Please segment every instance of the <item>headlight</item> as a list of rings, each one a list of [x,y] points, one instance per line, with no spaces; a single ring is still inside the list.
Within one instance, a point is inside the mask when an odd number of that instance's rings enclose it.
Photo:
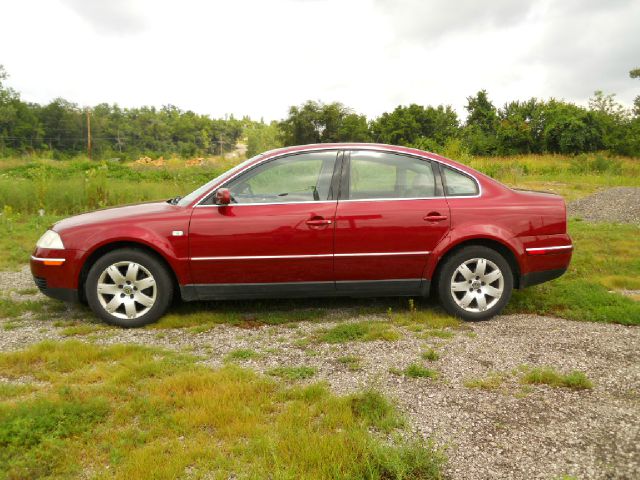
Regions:
[[[40,238],[36,244],[37,248],[58,249],[63,249],[65,248],[59,234],[51,230],[47,230]]]

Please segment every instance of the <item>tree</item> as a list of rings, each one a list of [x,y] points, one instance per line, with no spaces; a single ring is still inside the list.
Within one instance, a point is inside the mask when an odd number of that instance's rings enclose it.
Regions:
[[[543,150],[542,139],[543,121],[542,114],[542,108],[544,104],[535,98],[525,101],[513,101],[505,104],[503,108],[498,110],[499,121],[496,133],[497,147],[497,153],[503,155],[527,153],[539,153]]]
[[[481,90],[475,96],[467,97],[467,104],[464,108],[469,112],[464,131],[464,135],[465,141],[472,154],[486,155],[495,153],[497,145],[497,133],[498,117],[496,108],[489,99],[486,90]]]
[[[640,95],[639,95],[635,97],[634,102],[633,111],[634,115],[638,118],[640,118]],[[629,74],[631,78],[640,78],[640,68],[637,68],[630,71]]]
[[[366,118],[355,113],[349,108],[337,102],[326,104],[314,101],[308,101],[302,105],[290,107],[288,117],[279,124],[282,134],[282,144],[287,145],[293,145],[315,143],[346,142],[357,142],[366,141],[370,139]]]
[[[269,125],[262,122],[254,122],[245,128],[245,132],[247,137],[247,156],[251,157],[263,152],[273,149],[281,147],[282,145],[281,141],[282,133],[279,128],[277,122],[271,122]]]
[[[429,106],[425,107],[417,104],[411,104],[407,106],[397,106],[392,113],[384,113],[372,123],[371,128],[375,139],[379,142],[400,145],[429,145],[430,149],[437,149],[445,144],[448,139],[458,136],[459,124],[457,115],[450,105],[444,106],[440,105],[436,107]]]
[[[573,104],[557,101],[552,99],[544,106],[544,143],[545,151],[556,153],[570,154],[600,150],[604,148],[604,128],[596,113]]]

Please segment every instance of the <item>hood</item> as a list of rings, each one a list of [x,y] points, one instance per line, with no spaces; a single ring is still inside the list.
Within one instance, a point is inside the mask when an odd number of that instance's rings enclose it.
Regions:
[[[53,230],[59,232],[72,228],[80,226],[87,226],[98,223],[118,222],[129,219],[139,219],[142,217],[150,217],[159,214],[168,213],[183,208],[164,202],[150,202],[103,209],[70,217],[62,220],[53,225]]]

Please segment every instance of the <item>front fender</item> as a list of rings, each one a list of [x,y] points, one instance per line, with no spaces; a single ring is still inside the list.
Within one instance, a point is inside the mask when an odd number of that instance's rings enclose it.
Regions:
[[[126,226],[126,232],[118,231],[108,227],[99,227],[92,231],[90,237],[86,240],[86,244],[91,245],[90,249],[86,250],[81,260],[83,266],[97,251],[114,244],[137,244],[155,252],[165,260],[176,275],[179,284],[185,284],[190,283],[190,274],[188,266],[188,239],[187,235],[174,236],[169,232],[162,234],[141,226]]]

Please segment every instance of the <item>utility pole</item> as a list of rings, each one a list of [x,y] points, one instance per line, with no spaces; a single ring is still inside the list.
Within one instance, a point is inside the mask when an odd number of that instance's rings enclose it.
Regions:
[[[91,160],[91,130],[90,109],[88,108],[86,109],[87,131],[87,154],[89,159]]]

